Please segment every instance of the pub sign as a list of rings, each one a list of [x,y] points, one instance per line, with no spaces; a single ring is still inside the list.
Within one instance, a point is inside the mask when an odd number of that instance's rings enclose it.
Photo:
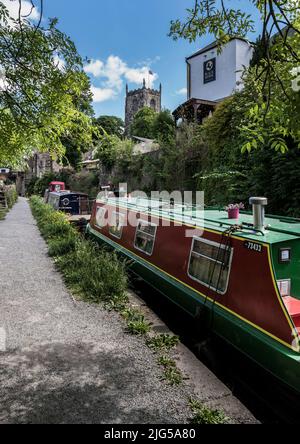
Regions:
[[[214,58],[204,62],[204,82],[205,84],[216,80],[216,58]]]

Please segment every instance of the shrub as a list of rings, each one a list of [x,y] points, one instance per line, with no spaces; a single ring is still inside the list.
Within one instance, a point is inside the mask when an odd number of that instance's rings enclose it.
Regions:
[[[55,262],[58,268],[62,273],[66,283],[75,294],[79,294],[85,299],[97,303],[101,302],[114,304],[114,306],[126,302],[126,292],[127,278],[124,270],[124,266],[117,258],[115,254],[105,251],[91,241],[82,238],[70,224],[64,214],[53,210],[50,206],[45,204],[40,197],[33,196],[30,201],[33,214],[37,221],[40,230],[43,236],[49,245],[49,255],[55,258]]]
[[[16,202],[18,198],[16,187],[13,185],[5,187],[5,193],[7,201],[8,207],[10,210]]]
[[[228,421],[228,419],[222,411],[214,410],[210,409],[206,407],[198,401],[191,399],[189,403],[191,409],[194,415],[190,422],[193,424],[226,424]]]

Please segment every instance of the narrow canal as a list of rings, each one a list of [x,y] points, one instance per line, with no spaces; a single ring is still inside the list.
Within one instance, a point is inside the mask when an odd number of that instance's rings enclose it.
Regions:
[[[213,338],[205,338],[194,320],[192,323],[191,318],[175,305],[135,275],[131,275],[131,288],[162,320],[174,334],[178,335],[183,343],[224,383],[232,390],[234,396],[238,398],[262,424],[288,424],[299,423],[299,403],[295,404],[295,400],[288,398],[278,386],[278,382],[274,383],[266,373],[228,345]]]

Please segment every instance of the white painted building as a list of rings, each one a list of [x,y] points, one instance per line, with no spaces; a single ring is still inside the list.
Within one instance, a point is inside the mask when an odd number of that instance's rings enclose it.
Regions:
[[[175,110],[173,114],[176,120],[180,118],[195,119],[200,122],[214,110],[218,102],[232,95],[234,91],[242,88],[241,76],[245,68],[249,67],[253,54],[253,48],[248,42],[240,38],[234,38],[223,47],[221,52],[218,51],[217,43],[215,42],[186,58],[187,70],[187,101]]]
[[[218,53],[218,49],[215,43],[204,48],[186,59],[188,76],[187,84],[188,94],[188,99],[192,98],[213,101],[219,101],[231,95],[237,88],[241,78],[244,67],[249,67],[250,62],[253,54],[253,48],[244,40],[235,38],[225,45],[221,53]]]

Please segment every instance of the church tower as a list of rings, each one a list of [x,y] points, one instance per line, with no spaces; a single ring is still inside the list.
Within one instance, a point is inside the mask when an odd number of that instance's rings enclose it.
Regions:
[[[126,87],[126,95],[125,118],[125,130],[126,134],[128,134],[130,126],[136,113],[141,109],[145,107],[152,108],[155,112],[159,113],[161,110],[161,104],[162,88],[161,83],[159,90],[150,89],[146,87],[146,82],[144,78],[143,83],[143,87],[137,90],[129,91],[127,84]]]

